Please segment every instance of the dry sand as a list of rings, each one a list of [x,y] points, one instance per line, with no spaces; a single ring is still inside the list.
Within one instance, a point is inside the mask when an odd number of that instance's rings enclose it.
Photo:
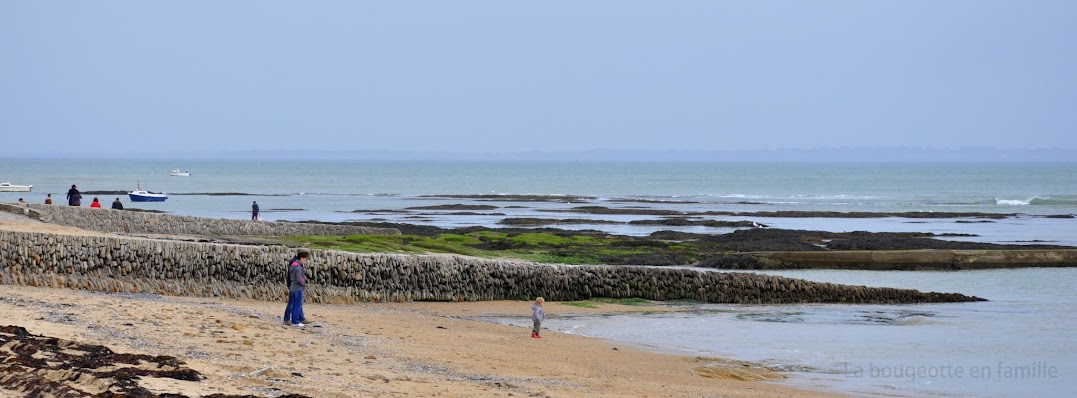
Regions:
[[[88,344],[99,344],[121,353],[175,356],[206,378],[198,382],[145,377],[139,383],[154,392],[201,396],[217,393],[276,397],[290,392],[313,397],[726,397],[820,397],[836,395],[781,385],[782,375],[748,363],[658,353],[598,339],[544,330],[542,339],[530,339],[530,329],[475,320],[470,317],[499,315],[530,316],[530,302],[426,303],[366,303],[351,305],[304,305],[310,324],[301,329],[280,324],[286,298],[273,302],[105,293],[0,285],[0,325],[17,325],[37,334]],[[638,307],[604,304],[592,310],[547,302],[547,317],[586,312],[610,313],[642,310]],[[0,228],[55,233],[95,233],[20,220],[0,220]],[[22,396],[20,392],[0,390],[0,396]],[[645,307],[649,312],[667,307]]]

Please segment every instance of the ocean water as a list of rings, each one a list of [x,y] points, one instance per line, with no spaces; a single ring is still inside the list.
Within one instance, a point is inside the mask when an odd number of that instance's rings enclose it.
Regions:
[[[745,212],[799,210],[894,212],[977,212],[1018,214],[1010,218],[985,222],[981,220],[884,218],[858,219],[714,216],[705,218],[721,220],[752,220],[772,227],[837,231],[909,231],[973,234],[977,237],[952,239],[1014,243],[1037,241],[1077,246],[1074,219],[1045,218],[1041,216],[1077,213],[1077,163],[947,163],[925,164],[885,163],[695,163],[443,161],[417,162],[322,160],[139,160],[0,159],[0,181],[35,185],[32,193],[0,193],[0,201],[21,198],[40,204],[48,192],[60,200],[72,183],[84,191],[120,191],[141,188],[171,194],[167,202],[131,204],[121,197],[127,206],[160,210],[175,214],[241,219],[249,217],[251,203],[258,200],[264,220],[381,221],[418,223],[450,227],[478,225],[492,227],[506,217],[570,218],[621,221],[662,218],[657,216],[618,216],[555,212],[579,206],[638,207],[684,211],[726,211]],[[433,195],[573,195],[593,197],[583,203],[490,201],[429,197]],[[582,224],[561,227],[604,230],[620,234],[647,235],[661,228],[700,233],[728,233],[731,229],[703,227],[663,227],[620,224]],[[498,208],[460,216],[458,211],[402,210],[412,207],[446,204],[487,204]],[[192,172],[192,177],[170,177],[168,171],[177,168]],[[240,193],[245,195],[202,195],[198,193]],[[110,203],[115,194],[100,200]]]
[[[643,163],[621,162],[416,162],[320,160],[101,160],[0,158],[0,182],[35,185],[32,193],[0,193],[0,201],[26,200],[40,204],[50,192],[59,204],[71,183],[86,191],[122,191],[137,187],[171,195],[164,203],[124,203],[129,207],[161,210],[172,214],[247,219],[252,201],[258,201],[265,220],[384,221],[444,226],[495,226],[507,217],[565,218],[622,221],[662,218],[657,216],[593,215],[562,212],[577,206],[702,211],[761,211],[976,212],[1015,214],[1000,220],[959,219],[702,217],[721,220],[752,220],[772,227],[837,231],[912,231],[976,235],[956,239],[983,242],[1077,244],[1077,219],[1044,217],[1077,214],[1077,163]],[[950,272],[783,271],[774,274],[819,281],[973,294],[991,300],[979,303],[890,306],[860,305],[788,305],[754,306],[686,304],[687,313],[593,317],[551,318],[546,324],[553,329],[681,353],[722,356],[756,361],[793,371],[793,384],[873,395],[989,397],[1072,396],[1077,390],[1077,311],[1073,311],[1077,269],[1022,269]],[[662,229],[715,234],[732,232],[727,228],[583,224],[557,227],[600,230],[643,236]],[[443,195],[508,195],[590,196],[579,202],[487,200],[447,198]],[[408,209],[443,204],[489,205],[495,208],[468,212]],[[526,324],[526,315],[489,321]],[[168,171],[177,168],[192,172],[191,177],[170,177]],[[99,195],[106,204],[117,195]]]

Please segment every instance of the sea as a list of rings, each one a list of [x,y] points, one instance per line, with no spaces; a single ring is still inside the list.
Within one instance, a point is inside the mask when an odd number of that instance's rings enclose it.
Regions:
[[[50,159],[0,158],[0,182],[34,186],[31,193],[0,193],[0,200],[42,203],[49,192],[59,205],[73,183],[82,191],[109,192],[85,195],[84,204],[96,195],[106,206],[118,196],[126,207],[205,217],[249,219],[252,202],[260,204],[262,220],[376,221],[454,227],[479,226],[495,228],[506,218],[572,219],[574,223],[552,226],[567,229],[589,229],[641,237],[662,229],[711,234],[731,233],[734,228],[636,225],[628,221],[663,218],[655,215],[614,215],[572,211],[584,205],[633,210],[676,210],[701,220],[750,221],[771,228],[832,231],[931,232],[943,239],[1010,244],[1077,246],[1077,200],[1077,162],[1029,163],[1005,162],[872,163],[505,161],[447,161],[108,159]],[[1068,397],[1077,395],[1077,268],[1032,268],[1004,270],[919,272],[824,270],[768,271],[764,273],[816,281],[970,294],[990,300],[976,303],[904,305],[733,305],[670,303],[686,307],[684,312],[552,317],[545,323],[550,329],[605,339],[661,352],[748,360],[790,372],[784,383],[863,396],[994,397]],[[999,213],[1006,218],[808,218],[699,215],[709,210],[743,213],[783,211]],[[121,193],[139,188],[170,195],[164,203],[132,203]],[[483,320],[529,327],[527,314]],[[190,177],[169,176],[172,169],[188,170]]]

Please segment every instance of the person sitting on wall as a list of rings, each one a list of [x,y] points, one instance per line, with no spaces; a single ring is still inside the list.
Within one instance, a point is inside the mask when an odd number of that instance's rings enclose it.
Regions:
[[[47,194],[47,198],[45,200],[44,204],[49,205],[53,204],[51,193],[49,194]]]
[[[117,197],[112,204],[111,208],[117,210],[122,210],[124,209],[122,204],[119,198]]]
[[[95,197],[92,202],[90,206],[92,208],[101,208],[101,205],[97,197]]]

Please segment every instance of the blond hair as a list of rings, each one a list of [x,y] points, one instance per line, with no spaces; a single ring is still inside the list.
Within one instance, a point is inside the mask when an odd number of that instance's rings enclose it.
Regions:
[[[535,302],[541,304],[545,302],[544,298],[542,297],[537,297],[535,300]]]

